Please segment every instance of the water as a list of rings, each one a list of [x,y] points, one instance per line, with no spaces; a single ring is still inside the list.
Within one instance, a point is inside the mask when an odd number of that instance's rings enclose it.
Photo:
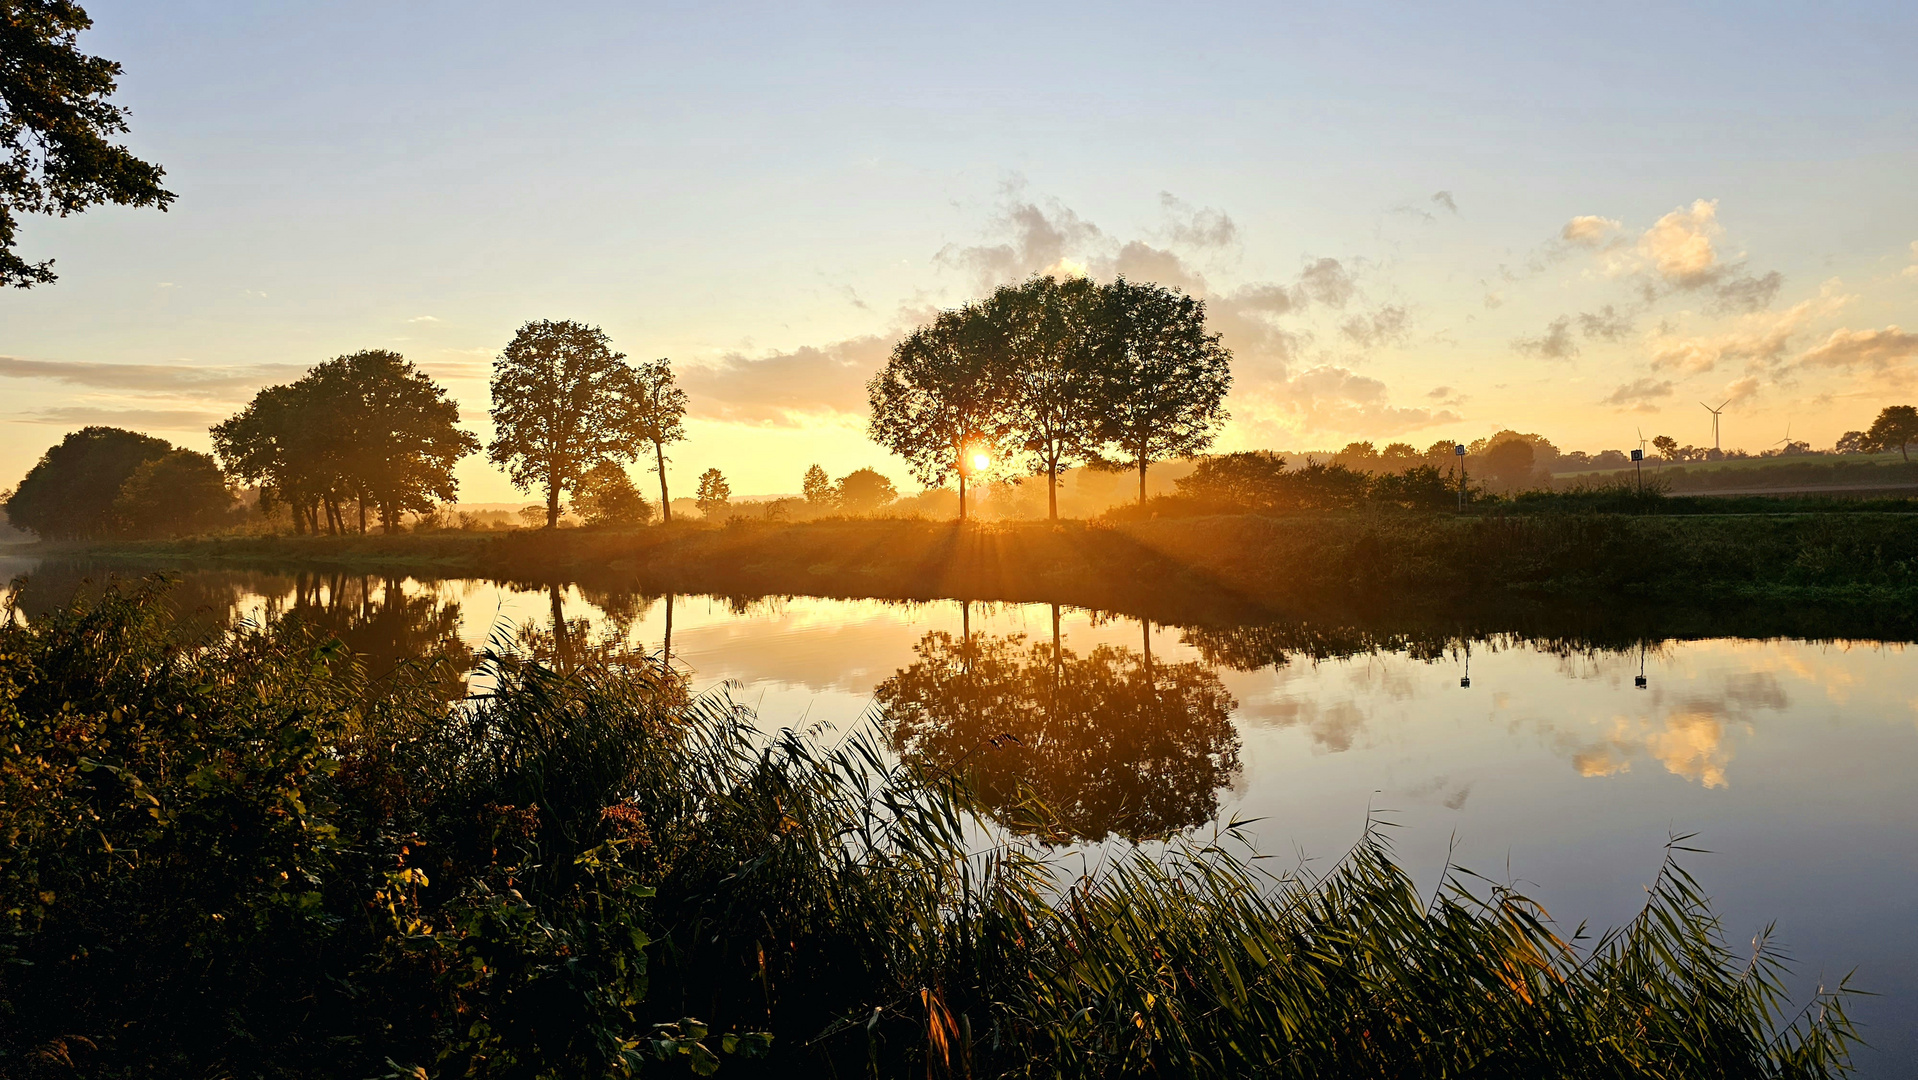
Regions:
[[[1519,881],[1565,925],[1612,926],[1635,912],[1673,834],[1711,852],[1684,857],[1719,905],[1729,937],[1743,941],[1769,924],[1798,964],[1794,985],[1802,993],[1856,969],[1854,983],[1879,995],[1853,1003],[1874,1048],[1860,1055],[1866,1076],[1918,1076],[1918,785],[1918,657],[1902,642],[1608,633],[1603,647],[1579,638],[1365,631],[1334,624],[1185,628],[1049,605],[784,598],[744,601],[583,587],[195,571],[176,588],[175,604],[201,621],[295,611],[341,635],[377,673],[402,657],[430,652],[466,661],[495,634],[565,619],[571,639],[612,635],[652,651],[666,649],[699,689],[728,686],[770,728],[811,725],[830,737],[867,721],[876,703],[888,705],[902,753],[972,770],[989,800],[1008,806],[1024,780],[1059,814],[1068,842],[1096,846],[1228,818],[1250,819],[1261,849],[1282,859],[1328,864],[1355,842],[1369,819],[1389,823],[1403,862],[1430,883],[1449,859],[1493,879]],[[73,591],[82,570],[47,566],[22,602],[29,615]]]

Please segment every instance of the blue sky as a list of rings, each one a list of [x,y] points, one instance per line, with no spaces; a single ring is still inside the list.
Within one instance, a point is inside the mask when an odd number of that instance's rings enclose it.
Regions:
[[[597,322],[632,357],[672,356],[694,396],[696,422],[674,468],[676,485],[717,464],[740,492],[794,491],[806,463],[904,471],[864,438],[860,383],[903,329],[1000,281],[1041,270],[1154,277],[1205,294],[1240,364],[1226,446],[1331,447],[1357,437],[1425,444],[1516,426],[1588,450],[1630,445],[1637,427],[1703,443],[1710,421],[1694,400],[1731,398],[1725,445],[1761,449],[1784,433],[1825,445],[1887,403],[1918,398],[1918,229],[1914,11],[1894,6],[1105,5],[837,6],[94,3],[86,48],[122,61],[135,150],[164,165],[179,200],[172,212],[105,210],[23,228],[22,254],[57,258],[58,285],[0,296],[0,486],[79,423],[121,423],[192,445],[258,386],[356,348],[397,348],[446,381],[484,437],[486,364],[528,318]],[[519,497],[477,458],[461,469],[469,501]]]

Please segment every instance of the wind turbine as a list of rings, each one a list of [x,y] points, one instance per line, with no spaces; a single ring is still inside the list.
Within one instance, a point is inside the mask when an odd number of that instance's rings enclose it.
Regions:
[[[1635,427],[1638,434],[1640,455],[1643,456],[1648,440],[1643,436],[1642,427]]]
[[[1790,437],[1790,430],[1791,422],[1788,420],[1787,428],[1785,430],[1785,436],[1778,443],[1773,444],[1774,448],[1788,448],[1791,442]]]
[[[1720,450],[1720,417],[1724,408],[1729,405],[1729,399],[1716,410],[1703,402],[1698,402],[1712,415],[1714,438],[1714,450]]]

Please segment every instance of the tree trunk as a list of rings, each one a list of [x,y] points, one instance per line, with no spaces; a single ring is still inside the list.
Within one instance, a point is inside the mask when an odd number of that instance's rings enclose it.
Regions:
[[[1146,484],[1148,463],[1143,451],[1138,457],[1139,479],[1139,505],[1144,506],[1146,499]]]
[[[556,528],[559,516],[559,498],[560,490],[557,484],[549,483],[547,495],[547,519],[546,528],[551,529]]]
[[[959,521],[963,523],[967,518],[966,495],[966,478],[962,468],[959,472]]]
[[[671,520],[670,504],[663,455],[663,444],[655,440],[656,458],[656,467],[660,481],[662,524],[670,524]]]
[[[674,594],[669,592],[665,598],[665,619],[662,660],[663,665],[667,672],[671,670],[672,623],[674,603],[676,598]]]
[[[1050,520],[1054,522],[1058,521],[1057,494],[1057,488],[1058,484],[1057,475],[1058,464],[1055,458],[1048,461],[1048,481],[1049,515]]]
[[[367,501],[363,494],[356,496],[356,504],[358,531],[360,535],[365,535],[367,531]]]

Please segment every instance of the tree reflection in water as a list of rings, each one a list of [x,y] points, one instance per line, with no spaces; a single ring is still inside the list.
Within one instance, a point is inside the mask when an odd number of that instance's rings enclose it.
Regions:
[[[291,616],[321,635],[337,637],[364,668],[375,689],[402,664],[431,666],[441,699],[451,701],[465,696],[467,674],[476,658],[458,634],[461,617],[459,602],[444,600],[432,591],[409,595],[398,578],[339,574],[325,575],[305,573],[296,576],[291,603],[268,602],[268,617]]]
[[[882,683],[875,691],[895,746],[906,760],[966,776],[987,808],[1006,824],[1061,842],[1121,837],[1134,842],[1202,824],[1217,816],[1219,793],[1239,772],[1239,740],[1229,718],[1237,704],[1213,671],[1197,662],[1163,663],[1128,648],[1101,644],[1082,656],[1061,647],[1054,610],[1054,642],[1028,643],[1024,634],[955,637],[941,630],[928,633],[913,647],[918,660]],[[1044,815],[1033,814],[1032,800],[1043,806]]]

